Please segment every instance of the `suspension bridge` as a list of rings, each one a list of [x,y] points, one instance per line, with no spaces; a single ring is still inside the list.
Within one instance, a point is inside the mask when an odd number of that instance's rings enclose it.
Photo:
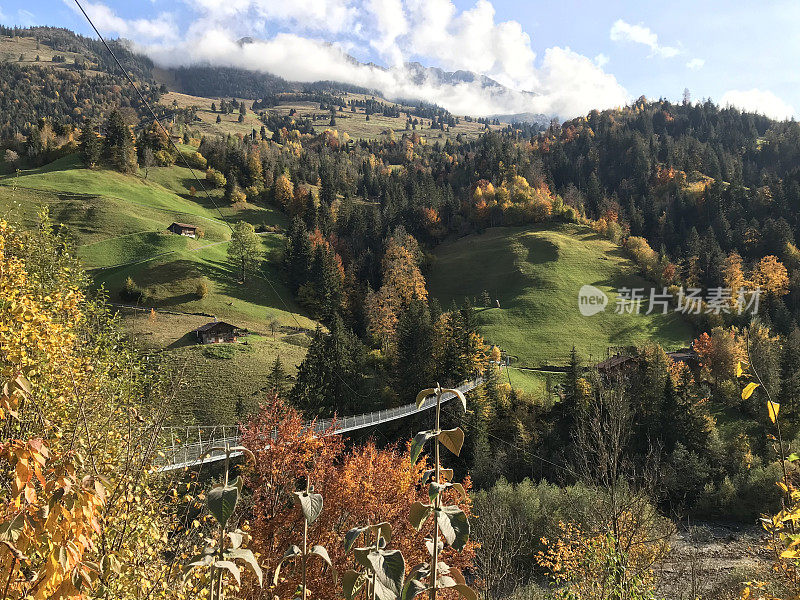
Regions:
[[[158,454],[159,472],[166,472],[218,461],[225,459],[225,453],[218,448],[240,446],[240,431],[238,425],[163,427],[165,444]],[[318,434],[340,434],[376,426],[428,410],[436,405],[436,396],[428,396],[419,407],[413,403],[390,409],[331,419],[319,419],[305,423],[306,427]],[[456,388],[463,393],[473,390],[483,382],[480,377],[466,382]],[[441,399],[442,405],[457,397],[454,393],[445,393]],[[231,453],[235,456],[240,453]]]

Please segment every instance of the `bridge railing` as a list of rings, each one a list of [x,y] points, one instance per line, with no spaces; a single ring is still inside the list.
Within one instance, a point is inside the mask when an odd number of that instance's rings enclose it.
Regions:
[[[219,460],[224,458],[224,452],[215,448],[240,445],[240,431],[238,425],[214,425],[212,426],[189,426],[179,427],[171,426],[163,428],[164,443],[159,452],[157,462],[162,472]],[[374,426],[431,409],[436,403],[435,396],[429,396],[419,408],[413,403],[390,409],[331,419],[319,419],[305,423],[307,428],[313,428],[315,433],[343,433]],[[482,383],[481,377],[461,384],[457,389],[463,393],[467,393]],[[452,400],[457,395],[449,393],[442,396],[442,404]],[[275,439],[277,432],[273,432],[271,437]]]

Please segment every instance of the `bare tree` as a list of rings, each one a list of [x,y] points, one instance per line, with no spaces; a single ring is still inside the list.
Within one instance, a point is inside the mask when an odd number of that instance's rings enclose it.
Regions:
[[[576,471],[580,478],[601,492],[597,505],[595,529],[612,536],[621,561],[617,583],[620,590],[626,590],[630,582],[641,579],[656,563],[664,558],[668,551],[668,542],[675,530],[673,523],[658,513],[653,504],[656,490],[660,463],[660,448],[658,444],[650,444],[648,453],[644,456],[634,454],[630,447],[633,425],[633,411],[625,387],[618,382],[606,383],[598,377],[592,383],[592,391],[575,427]]]
[[[527,542],[525,517],[518,511],[514,511],[507,502],[498,502],[491,490],[475,496],[473,510],[478,517],[474,521],[474,537],[481,543],[476,553],[476,564],[479,575],[484,584],[483,589],[484,599],[489,600],[499,598],[510,592],[520,583],[519,571],[519,560],[529,552],[529,546]]]
[[[152,150],[149,146],[144,148],[142,156],[142,166],[145,171],[145,179],[147,179],[149,175],[149,170],[156,165],[155,157]]]

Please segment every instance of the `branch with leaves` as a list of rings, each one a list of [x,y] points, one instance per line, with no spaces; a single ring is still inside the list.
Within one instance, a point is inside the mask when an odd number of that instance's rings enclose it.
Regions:
[[[388,521],[377,524],[353,528],[345,534],[344,547],[346,552],[353,550],[356,563],[360,566],[361,570],[350,569],[342,576],[344,596],[348,600],[353,600],[363,589],[366,600],[397,600],[402,594],[405,572],[405,559],[399,550],[387,551],[386,547],[391,540],[392,530]],[[353,549],[354,545],[362,536],[367,545]]]
[[[308,560],[315,555],[322,559],[332,570],[334,582],[336,581],[336,571],[333,567],[332,562],[325,547],[321,545],[315,545],[308,549],[308,527],[315,522],[322,512],[323,508],[323,498],[321,494],[315,493],[311,484],[311,479],[309,474],[306,478],[306,489],[301,492],[294,492],[294,501],[301,509],[304,519],[304,528],[302,546],[293,545],[289,547],[275,569],[273,584],[277,586],[280,578],[280,573],[283,563],[288,560],[300,558],[301,574],[301,581],[296,590],[294,597],[304,600],[308,597],[310,592],[307,586],[307,578]]]
[[[184,568],[184,581],[195,568],[209,568],[208,582],[211,600],[224,600],[226,574],[231,575],[239,586],[241,583],[241,570],[235,561],[244,561],[258,578],[259,586],[263,586],[263,576],[261,568],[251,550],[244,547],[249,541],[249,535],[240,529],[228,531],[228,523],[233,514],[241,496],[242,482],[240,475],[233,482],[229,480],[231,454],[237,452],[245,454],[249,459],[254,460],[252,453],[243,446],[230,446],[226,444],[225,447],[215,447],[210,451],[225,451],[224,481],[214,486],[209,492],[207,498],[207,508],[218,524],[218,535],[216,540],[207,538],[208,545],[200,553],[189,560]]]
[[[780,403],[773,400],[772,394],[752,364],[748,337],[746,347],[749,364],[737,363],[735,373],[737,378],[752,378],[756,381],[747,382],[741,393],[742,400],[747,400],[760,387],[767,396],[766,406],[768,418],[775,426],[777,437],[770,435],[771,439],[778,442],[777,450],[782,470],[782,481],[777,482],[782,491],[781,509],[777,514],[761,518],[762,526],[771,535],[771,547],[775,554],[776,570],[784,576],[784,581],[796,591],[800,586],[800,536],[796,534],[800,526],[800,492],[795,487],[790,479],[787,464],[800,460],[800,456],[795,453],[787,454],[790,449],[785,449],[779,420]],[[750,593],[750,585],[746,589]]]
[[[467,404],[463,393],[455,389],[444,389],[438,386],[423,390],[417,396],[416,403],[419,408],[429,396],[436,395],[435,428],[415,434],[410,447],[411,463],[415,463],[427,442],[433,439],[434,449],[434,468],[425,473],[424,480],[428,485],[429,503],[415,502],[410,508],[410,519],[413,526],[419,531],[432,515],[433,517],[432,535],[425,542],[431,558],[430,562],[421,563],[413,567],[403,588],[402,600],[410,600],[420,593],[428,592],[431,600],[436,600],[438,589],[452,589],[468,600],[478,600],[475,592],[467,586],[463,575],[458,569],[452,568],[439,560],[440,551],[444,547],[441,539],[457,551],[461,551],[468,542],[470,529],[466,513],[456,505],[442,505],[442,493],[451,488],[466,498],[466,493],[462,484],[452,482],[453,469],[442,469],[440,458],[440,444],[457,456],[461,453],[465,433],[460,428],[441,430],[441,405],[443,395],[450,393],[458,397],[465,412]]]

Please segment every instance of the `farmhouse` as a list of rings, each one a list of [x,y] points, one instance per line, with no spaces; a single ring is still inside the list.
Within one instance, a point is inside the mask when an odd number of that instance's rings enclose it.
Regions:
[[[608,374],[623,371],[639,362],[639,356],[636,354],[630,354],[618,353],[595,365],[599,372]],[[679,362],[687,364],[687,366],[692,367],[696,366],[698,357],[695,351],[690,348],[682,348],[679,350],[665,353],[674,362]]]
[[[238,338],[243,334],[243,330],[235,326],[225,322],[216,320],[199,327],[194,331],[200,344],[204,344],[229,342],[233,343],[237,342]]]
[[[189,237],[196,238],[197,236],[197,227],[193,225],[182,223],[174,222],[168,227],[168,231],[169,231],[175,234]]]

